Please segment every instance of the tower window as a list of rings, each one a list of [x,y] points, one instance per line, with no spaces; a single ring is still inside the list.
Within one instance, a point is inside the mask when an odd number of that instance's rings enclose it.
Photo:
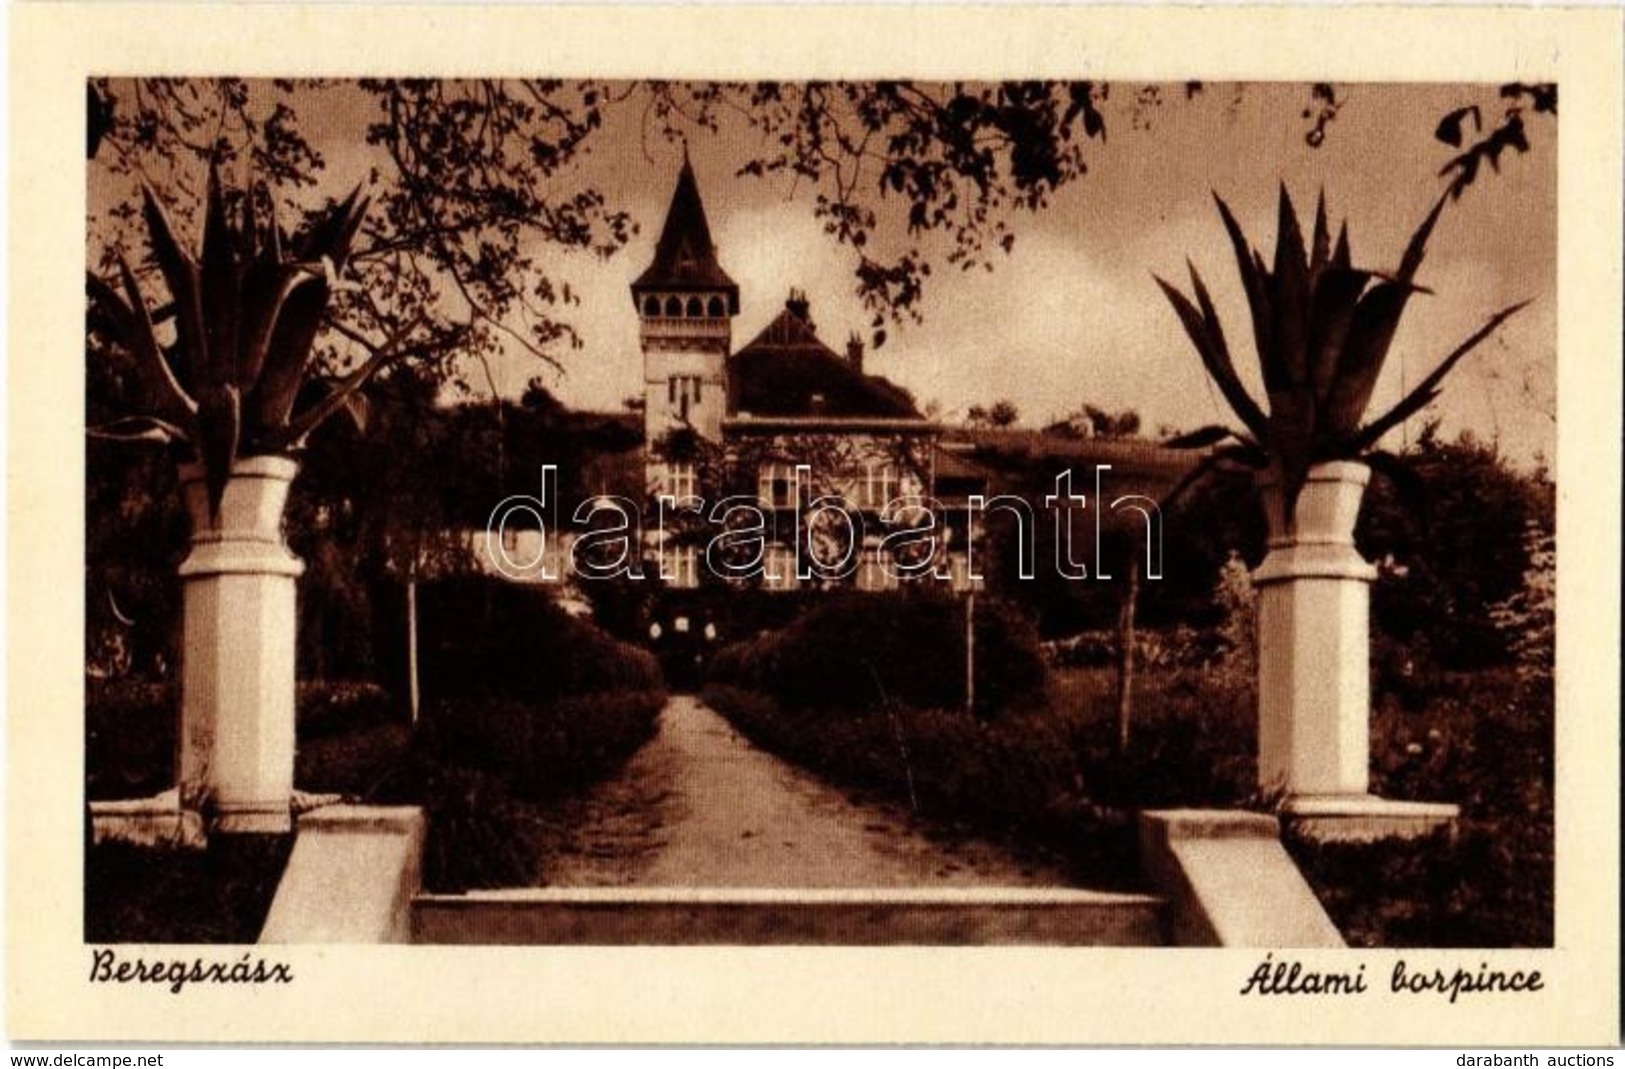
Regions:
[[[702,379],[698,376],[673,376],[668,379],[668,401],[676,410],[679,419],[686,421],[689,417],[690,406],[699,404],[702,400]]]
[[[672,296],[667,298],[665,305],[665,315],[674,318],[682,316],[682,306],[681,301],[677,296]]]
[[[725,307],[723,302],[720,297],[713,296],[709,302],[707,313],[711,318],[720,318],[725,316]]]
[[[643,311],[646,316],[658,316],[660,313],[660,304],[659,299],[655,296],[651,295],[645,299]]]
[[[701,300],[697,297],[690,297],[687,303],[687,315],[692,318],[700,318],[703,314],[703,308]]]

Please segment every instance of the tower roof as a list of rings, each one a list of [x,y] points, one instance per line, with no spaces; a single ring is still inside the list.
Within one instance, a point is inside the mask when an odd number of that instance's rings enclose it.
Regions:
[[[718,261],[694,173],[685,151],[684,160],[651,265],[632,284],[634,296],[647,291],[694,290],[722,291],[728,294],[730,314],[738,313],[738,286],[722,268]]]

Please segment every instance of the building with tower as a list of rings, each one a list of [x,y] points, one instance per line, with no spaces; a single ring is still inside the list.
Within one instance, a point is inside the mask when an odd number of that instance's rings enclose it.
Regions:
[[[652,502],[751,494],[771,522],[761,582],[770,588],[791,589],[810,582],[881,589],[897,582],[884,566],[879,519],[889,502],[927,499],[935,488],[939,427],[921,415],[908,391],[865,371],[863,342],[853,335],[840,355],[819,338],[805,293],[793,289],[780,313],[747,344],[732,350],[732,323],[739,310],[739,287],[720,262],[693,169],[685,155],[652,262],[631,285],[642,350],[647,489]],[[666,581],[677,588],[698,585],[704,545],[675,536],[671,525],[658,525],[651,547]],[[834,504],[861,523],[848,523],[832,508],[813,508],[818,501]]]

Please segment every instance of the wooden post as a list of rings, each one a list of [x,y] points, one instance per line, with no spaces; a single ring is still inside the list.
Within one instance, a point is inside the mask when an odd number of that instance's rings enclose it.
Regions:
[[[409,701],[411,722],[415,725],[419,721],[420,709],[420,700],[418,654],[417,595],[415,576],[408,578],[406,585],[408,674]]]
[[[975,716],[975,678],[974,663],[975,653],[974,618],[975,592],[973,587],[967,594],[966,607],[966,713]]]
[[[1129,747],[1132,712],[1132,694],[1134,675],[1135,613],[1139,585],[1140,565],[1138,553],[1131,553],[1128,567],[1127,588],[1120,605],[1118,633],[1119,652],[1117,690],[1118,736],[1118,751],[1123,754]]]

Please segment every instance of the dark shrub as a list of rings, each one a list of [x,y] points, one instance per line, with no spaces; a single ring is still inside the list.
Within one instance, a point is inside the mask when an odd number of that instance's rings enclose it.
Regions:
[[[613,640],[589,622],[571,617],[542,589],[492,578],[478,577],[445,580],[421,586],[419,597],[421,686],[426,699],[486,697],[546,702],[568,695],[621,689],[648,690],[661,686],[658,666],[646,652]]]
[[[1410,710],[1394,697],[1378,701],[1372,720],[1372,791],[1388,798],[1449,801],[1463,807],[1457,836],[1366,844],[1289,844],[1315,891],[1352,944],[1392,946],[1551,946],[1553,937],[1554,821],[1553,810],[1553,696],[1550,676],[1542,672],[1506,668],[1467,673],[1442,673],[1435,694],[1422,709]]]
[[[551,797],[592,782],[615,768],[651,737],[666,695],[660,690],[627,690],[579,695],[545,705],[502,698],[456,698],[434,703],[426,711],[419,739],[425,753],[438,762],[475,767],[508,776],[517,792],[531,798]]]
[[[298,683],[296,694],[298,736],[303,739],[370,727],[396,719],[405,718],[395,708],[388,692],[375,683],[359,681],[309,680]]]
[[[555,832],[543,803],[612,775],[653,734],[666,697],[661,690],[586,693],[545,705],[500,698],[461,698],[430,704],[407,758],[372,793],[373,802],[421,804],[430,818],[424,870],[424,887],[434,892],[455,892],[471,887],[533,885],[540,877],[540,843]]]
[[[236,835],[213,837],[206,850],[159,850],[109,842],[86,850],[84,880],[84,940],[89,943],[252,943],[258,938],[292,845],[292,836]]]
[[[179,700],[178,689],[173,683],[132,680],[87,680],[85,696],[86,766],[86,797],[95,800],[139,797],[155,794],[174,785],[174,767]]]
[[[174,786],[179,694],[177,683],[125,680],[87,680],[85,700],[87,798],[97,800],[139,797],[154,794]],[[306,751],[313,746],[320,751],[319,762],[335,752],[327,740],[360,732],[368,732],[403,719],[382,687],[363,682],[307,681],[299,684],[296,693],[297,732],[303,769]],[[300,786],[316,790],[353,791],[360,788],[323,786],[295,779]],[[322,775],[324,781],[346,778]]]
[[[786,709],[819,709],[852,712],[892,703],[914,708],[962,709],[965,699],[965,602],[914,591],[893,594],[834,595],[780,632],[768,633],[740,649],[722,650],[712,664],[713,679],[765,691]],[[1045,670],[1035,631],[1022,615],[984,598],[976,605],[976,714],[983,718],[995,716],[1042,692]]]

